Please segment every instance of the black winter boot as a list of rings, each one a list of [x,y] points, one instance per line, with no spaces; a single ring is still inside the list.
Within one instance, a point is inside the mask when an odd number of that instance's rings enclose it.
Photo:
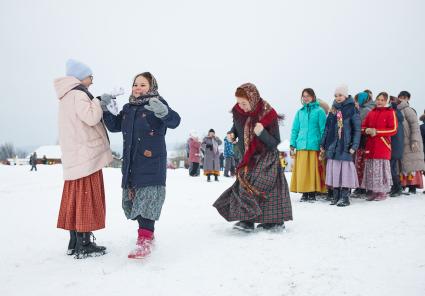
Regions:
[[[217,175],[215,175],[215,181],[217,181],[218,183],[219,180]]]
[[[69,231],[70,233],[70,238],[68,246],[67,255],[74,255],[75,251],[75,249],[77,241],[76,231]]]
[[[207,182],[211,182],[211,174],[208,174],[207,177]]]
[[[235,224],[233,228],[244,232],[252,232],[254,229],[254,224],[253,222],[245,221],[240,221]]]
[[[281,231],[285,229],[284,223],[262,223],[257,225],[257,229],[265,230],[270,231],[276,232]]]
[[[333,190],[332,188],[328,188],[327,196],[326,197],[326,201],[332,201],[333,199]]]
[[[311,202],[315,202],[316,200],[316,194],[315,192],[312,192],[308,193],[308,201]]]
[[[96,238],[94,236],[92,232],[78,232],[76,233],[77,239],[77,241],[75,249],[75,259],[83,259],[88,257],[97,256],[101,256],[105,254],[106,254],[106,247],[102,246],[97,246],[95,242],[94,242]],[[93,241],[91,241],[91,237],[93,237]]]
[[[301,198],[300,201],[301,202],[307,202],[309,199],[309,194],[307,193],[303,193]]]
[[[338,207],[342,207],[349,206],[350,204],[349,198],[350,194],[350,189],[348,188],[341,188],[340,199],[338,203],[337,204]]]
[[[340,199],[341,191],[341,189],[339,188],[333,188],[333,197],[332,201],[330,205],[336,205]]]
[[[408,186],[409,188],[409,194],[416,194],[417,193],[416,190],[416,186],[414,185]]]

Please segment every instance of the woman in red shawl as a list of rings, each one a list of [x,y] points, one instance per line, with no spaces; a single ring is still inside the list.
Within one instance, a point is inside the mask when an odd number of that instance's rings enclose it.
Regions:
[[[221,195],[214,204],[220,214],[228,221],[240,221],[233,227],[243,231],[253,231],[255,223],[260,223],[257,228],[268,230],[284,228],[284,221],[292,220],[292,209],[287,182],[279,161],[279,152],[277,147],[280,142],[279,127],[278,123],[279,117],[275,110],[265,101],[261,97],[255,85],[247,83],[237,88],[236,93],[237,104],[232,109],[234,123],[232,129],[234,139],[238,139],[238,147],[242,153],[243,157],[237,169],[237,178],[234,184]]]

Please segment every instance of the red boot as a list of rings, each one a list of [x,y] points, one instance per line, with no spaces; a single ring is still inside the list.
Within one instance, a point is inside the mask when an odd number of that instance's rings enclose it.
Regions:
[[[139,230],[138,228],[138,240],[137,238],[136,248],[129,253],[128,258],[133,259],[142,259],[148,256],[151,252],[151,251],[153,244],[154,236],[152,231],[145,229],[140,228]]]

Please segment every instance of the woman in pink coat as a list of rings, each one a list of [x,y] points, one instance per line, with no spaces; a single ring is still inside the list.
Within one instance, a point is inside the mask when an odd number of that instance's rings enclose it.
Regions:
[[[102,122],[102,110],[99,99],[95,98],[88,90],[93,80],[92,71],[85,65],[74,60],[68,60],[66,67],[66,77],[59,78],[54,81],[54,85],[59,101],[59,112],[58,116],[59,130],[59,142],[62,153],[63,176],[65,180],[59,214],[57,227],[70,231],[70,240],[68,246],[68,255],[75,255],[75,259],[84,258],[88,256],[105,254],[106,248],[95,244],[91,239],[93,231],[105,228],[105,198],[102,169],[113,160],[105,128]]]
[[[200,152],[201,147],[201,143],[198,137],[196,132],[192,132],[188,141],[189,147],[189,156],[190,168],[189,175],[192,176],[199,176],[199,168],[201,160],[201,150]]]

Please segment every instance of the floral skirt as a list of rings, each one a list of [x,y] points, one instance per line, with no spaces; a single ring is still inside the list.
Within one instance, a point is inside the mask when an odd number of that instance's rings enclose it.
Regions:
[[[362,184],[364,174],[365,160],[365,150],[360,148],[356,151],[355,164],[355,166],[357,171],[358,179],[359,184]]]
[[[135,220],[139,215],[144,218],[152,220],[159,220],[163,204],[164,204],[166,193],[166,186],[147,186],[149,187],[136,188],[134,193],[134,197],[131,197],[129,193],[129,189],[123,189],[122,203],[122,207],[124,211],[126,217],[129,219]]]
[[[393,186],[391,170],[390,161],[385,159],[366,159],[365,164],[364,176],[363,181],[361,185],[361,188],[374,192],[381,193],[386,193],[390,191],[392,184]]]
[[[333,188],[355,188],[359,187],[358,178],[355,166],[352,161],[344,161],[338,160],[328,159],[327,163],[326,172],[326,185]]]

